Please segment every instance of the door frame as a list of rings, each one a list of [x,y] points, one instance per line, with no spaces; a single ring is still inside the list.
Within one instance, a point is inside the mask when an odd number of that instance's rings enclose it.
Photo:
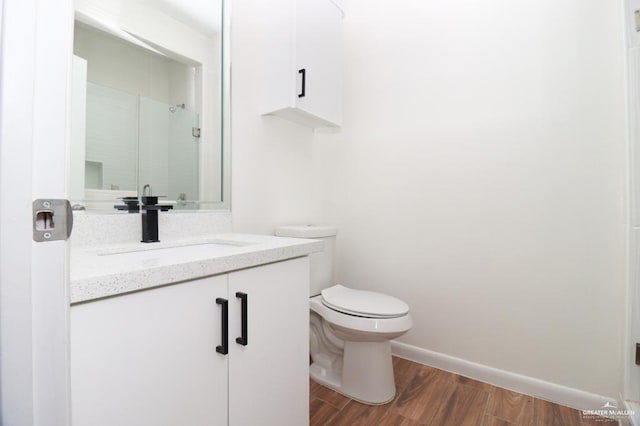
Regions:
[[[67,198],[66,178],[69,131],[70,71],[73,40],[73,0],[2,0],[2,13],[0,63],[0,411],[0,423],[10,425],[70,425],[68,338],[68,273],[69,267],[68,244],[65,240],[36,244],[32,238],[32,200],[40,198]]]

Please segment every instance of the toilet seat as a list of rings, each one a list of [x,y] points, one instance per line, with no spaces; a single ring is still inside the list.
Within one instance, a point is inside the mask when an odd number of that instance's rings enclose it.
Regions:
[[[326,305],[322,300],[322,296],[318,295],[309,299],[310,303],[310,309],[322,317],[323,319],[336,328],[352,330],[368,334],[370,340],[373,336],[377,336],[373,340],[380,341],[397,337],[398,333],[402,334],[409,330],[413,324],[412,319],[410,314],[392,318],[370,318],[357,315],[345,314]]]
[[[353,289],[339,285],[335,285],[321,291],[322,303],[330,309],[350,315],[358,316],[366,318],[396,318],[404,316],[408,314],[409,308],[407,304],[401,300],[385,294],[375,292]]]

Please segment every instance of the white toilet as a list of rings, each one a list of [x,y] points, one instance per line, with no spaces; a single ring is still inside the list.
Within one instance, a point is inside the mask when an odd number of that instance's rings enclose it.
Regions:
[[[324,252],[311,254],[310,317],[310,351],[312,362],[309,373],[312,379],[349,397],[367,404],[383,404],[392,400],[396,393],[391,355],[390,340],[400,336],[408,331],[412,325],[408,304],[398,299],[385,294],[352,289],[333,283],[333,259],[337,229],[329,226],[310,226],[282,226],[277,228],[276,235],[286,237],[323,239],[325,245]]]

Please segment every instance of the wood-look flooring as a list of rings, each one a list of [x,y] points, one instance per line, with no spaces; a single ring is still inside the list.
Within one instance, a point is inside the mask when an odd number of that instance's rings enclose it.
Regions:
[[[379,406],[372,406],[359,403],[310,380],[310,425],[381,426],[393,425],[398,426],[428,425],[433,426],[540,426],[555,425],[559,426],[618,425],[617,421],[602,418],[594,419],[583,419],[580,411],[545,401],[399,358],[393,357],[397,393],[393,402]]]

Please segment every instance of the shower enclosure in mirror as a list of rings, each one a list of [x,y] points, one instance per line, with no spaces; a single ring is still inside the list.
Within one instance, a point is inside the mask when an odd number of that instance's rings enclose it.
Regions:
[[[72,203],[84,206],[88,210],[111,210],[121,197],[147,195],[164,196],[163,203],[173,203],[174,209],[192,210],[228,207],[228,169],[225,165],[224,105],[223,16],[222,0],[201,3],[193,0],[75,0],[76,18],[74,38],[71,169],[70,175]]]

